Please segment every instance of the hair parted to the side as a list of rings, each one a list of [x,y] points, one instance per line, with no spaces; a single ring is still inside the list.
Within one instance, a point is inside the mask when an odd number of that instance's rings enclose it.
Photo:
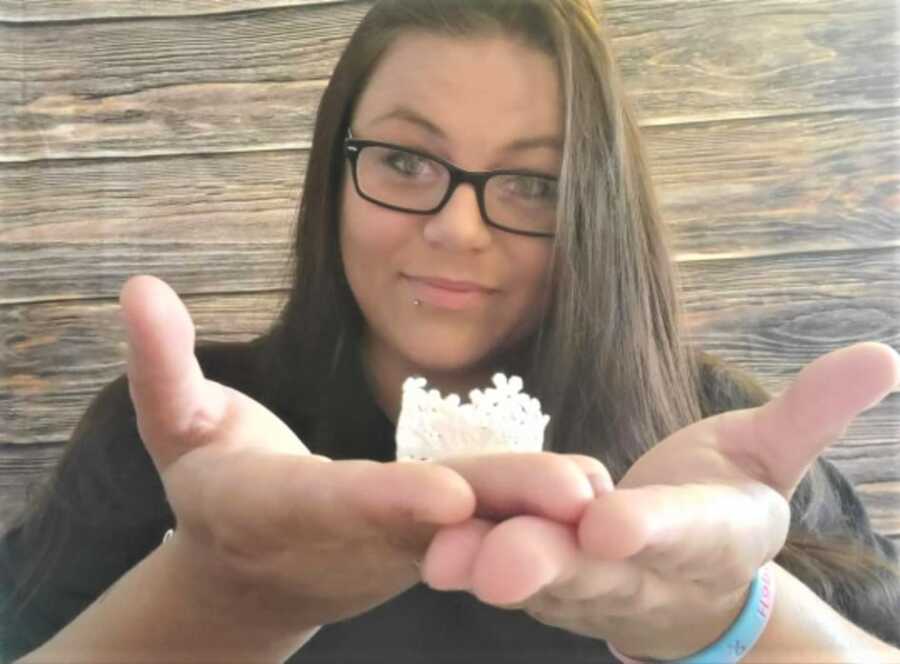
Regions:
[[[363,320],[344,276],[337,236],[344,161],[342,142],[357,99],[384,53],[399,35],[415,29],[465,39],[498,34],[518,39],[550,55],[557,64],[564,98],[565,144],[561,177],[560,225],[553,260],[554,296],[540,328],[514,353],[497,359],[505,370],[519,372],[553,418],[547,437],[551,451],[587,453],[606,463],[615,479],[658,441],[700,417],[719,410],[760,405],[768,398],[761,388],[711,380],[708,366],[701,381],[695,357],[682,338],[675,273],[666,248],[666,230],[658,211],[634,113],[630,107],[606,35],[587,0],[381,0],[375,3],[350,39],[320,103],[297,222],[291,292],[280,315],[257,348],[265,354],[261,371],[265,403],[287,419],[309,415],[313,421],[347,415],[332,403],[366,388],[343,368],[359,343]],[[41,495],[18,520],[29,557],[0,611],[23,612],[56,566],[80,569],[70,558],[67,543],[82,536],[73,523],[157,545],[152,526],[172,527],[159,477],[140,472],[151,463],[146,453],[137,459],[117,440],[132,435],[132,423],[118,415],[131,407],[124,378],[107,387],[107,399],[93,402],[72,440],[111,428],[108,439],[71,445]],[[900,605],[900,576],[863,542],[849,538],[847,532],[823,532],[823,525],[839,522],[830,511],[840,505],[824,466],[815,464],[792,500],[792,525],[786,546],[776,559],[840,612],[874,627],[876,635],[900,646],[894,607]],[[325,436],[315,442],[315,452],[337,458],[367,457],[369,441]],[[127,477],[128,510],[121,509],[105,488],[120,485]],[[74,495],[78,513],[75,519],[68,501]],[[116,569],[102,569],[114,582]]]
[[[681,340],[676,279],[646,169],[636,118],[628,103],[613,56],[588,1],[547,0],[388,0],[376,3],[351,38],[320,104],[296,233],[296,259],[293,290],[278,322],[301,355],[333,363],[344,342],[356,341],[361,330],[361,316],[344,277],[338,241],[338,222],[344,161],[341,146],[357,99],[380,58],[400,34],[414,29],[467,39],[501,32],[546,52],[556,61],[563,89],[565,129],[558,230],[552,267],[555,286],[547,317],[521,354],[506,359],[553,416],[547,435],[550,450],[600,455],[617,478],[655,442],[701,417],[694,360]]]
[[[697,355],[684,340],[677,272],[669,254],[667,228],[661,219],[635,113],[629,101],[607,35],[588,0],[378,0],[351,37],[320,102],[296,231],[293,283],[290,296],[271,331],[272,372],[281,372],[280,391],[288,398],[291,383],[306,397],[356,389],[333,371],[343,353],[359,342],[363,321],[343,273],[338,238],[344,158],[341,145],[356,102],[379,61],[399,35],[413,30],[466,39],[503,34],[549,54],[557,64],[563,94],[565,133],[558,229],[552,267],[555,286],[550,307],[537,332],[501,368],[523,374],[528,391],[540,398],[551,418],[546,448],[558,452],[579,452],[600,458],[617,481],[634,462],[661,439],[708,414],[698,395],[701,391]],[[857,543],[811,531],[829,488],[817,464],[802,483],[802,514],[794,513],[788,541],[777,560],[839,609],[851,614],[852,597],[878,596],[883,607],[898,604],[898,573]],[[346,441],[320,441],[319,452],[341,458],[354,453]],[[332,371],[333,388],[302,384],[305,376],[320,378]],[[840,592],[835,591],[835,577],[841,577]]]

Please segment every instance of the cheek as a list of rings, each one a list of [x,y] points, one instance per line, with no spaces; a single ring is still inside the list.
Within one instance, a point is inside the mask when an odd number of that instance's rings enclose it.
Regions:
[[[403,225],[398,223],[391,216],[391,211],[376,207],[345,190],[340,222],[340,243],[344,269],[352,288],[359,298],[361,290],[369,290],[377,285],[382,285],[396,263],[395,257],[405,241]]]
[[[342,207],[340,223],[340,243],[345,269],[349,274],[357,272],[371,260],[367,255],[377,251],[377,234],[372,232],[372,224],[367,223],[366,215],[361,201],[349,191],[348,187],[352,188],[353,184],[345,184],[344,198]]]
[[[527,307],[534,313],[534,317],[538,318],[542,316],[546,308],[552,288],[550,270],[552,250],[549,246],[534,247],[528,252],[521,256],[518,263],[520,267],[519,274],[519,281],[523,285],[522,292]]]
[[[496,311],[494,321],[499,332],[502,328],[511,339],[518,339],[526,336],[535,330],[545,315],[552,293],[552,286],[550,276],[551,248],[543,246],[518,245],[513,255],[514,260],[509,263],[515,266],[508,275],[509,298],[505,300],[505,305]]]

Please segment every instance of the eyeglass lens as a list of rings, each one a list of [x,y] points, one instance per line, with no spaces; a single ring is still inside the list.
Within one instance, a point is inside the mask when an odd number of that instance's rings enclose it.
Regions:
[[[414,153],[395,148],[368,145],[360,151],[357,166],[357,177],[361,191],[366,195],[384,204],[421,212],[433,210],[443,199],[450,183],[450,173],[443,164]],[[537,232],[552,232],[556,225],[557,182],[551,178],[520,174],[496,174],[487,181],[484,194],[487,216],[492,223],[517,230]]]

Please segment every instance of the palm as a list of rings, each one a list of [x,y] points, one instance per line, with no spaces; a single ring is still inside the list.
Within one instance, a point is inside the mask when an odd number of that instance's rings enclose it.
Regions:
[[[883,344],[863,343],[828,354],[806,367],[787,390],[761,407],[729,412],[705,419],[675,433],[654,447],[633,465],[619,483],[618,489],[636,489],[650,486],[719,485],[764,501],[773,514],[788,519],[787,504],[809,467],[822,452],[837,441],[856,416],[879,403],[900,379],[900,363],[896,352]],[[787,527],[785,523],[771,523],[775,532]]]
[[[368,461],[332,461],[311,454],[288,427],[262,405],[243,394],[205,378],[193,354],[194,332],[188,313],[175,294],[158,280],[140,277],[128,281],[121,295],[129,342],[128,378],[140,434],[159,472],[177,521],[176,546],[188,547],[194,557],[203,560],[216,576],[265,598],[265,606],[296,621],[301,626],[324,624],[359,613],[408,588],[420,579],[414,561],[422,555],[433,533],[442,525],[465,519],[475,507],[470,488],[451,470],[425,464],[380,464]]]
[[[425,561],[424,579],[439,589],[467,589],[487,603],[526,610],[542,622],[597,638],[612,638],[626,648],[641,648],[653,628],[672,649],[657,656],[681,656],[709,643],[730,623],[756,568],[776,555],[785,541],[790,518],[789,500],[811,463],[838,438],[859,413],[877,404],[900,380],[900,358],[888,346],[866,343],[836,351],[809,365],[786,392],[759,408],[729,412],[703,420],[670,435],[637,461],[612,492],[602,493],[586,505],[576,523],[548,519],[532,508],[500,522],[477,519],[441,530],[433,541]],[[518,504],[540,503],[543,486],[522,482]]]

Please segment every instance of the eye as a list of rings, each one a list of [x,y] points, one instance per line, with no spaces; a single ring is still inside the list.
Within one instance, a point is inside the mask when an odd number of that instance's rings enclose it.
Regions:
[[[399,173],[410,176],[421,175],[430,164],[430,160],[415,154],[400,150],[394,150],[385,153],[382,158],[383,163]]]
[[[503,177],[502,184],[503,189],[513,196],[534,201],[547,202],[556,200],[558,193],[558,185],[557,181],[547,178],[523,175],[508,175]]]

